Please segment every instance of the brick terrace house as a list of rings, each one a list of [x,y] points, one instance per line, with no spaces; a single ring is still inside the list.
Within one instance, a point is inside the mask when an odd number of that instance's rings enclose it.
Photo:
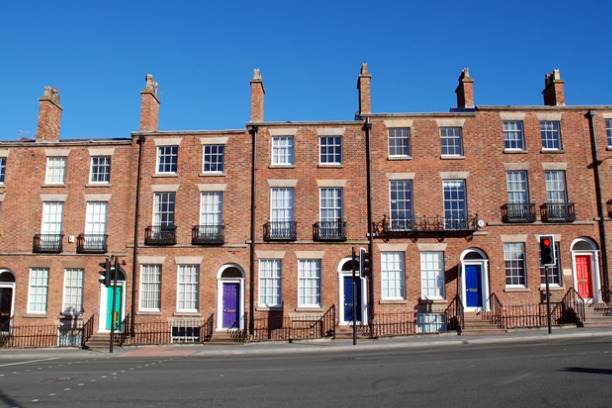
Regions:
[[[541,325],[547,273],[553,307],[605,303],[610,297],[609,240],[606,234],[612,210],[612,106],[565,106],[564,83],[557,69],[546,76],[543,106],[475,106],[473,79],[464,68],[456,90],[458,106],[445,113],[372,113],[370,95],[371,77],[364,63],[357,81],[359,105],[354,121],[272,122],[264,121],[264,85],[258,69],[251,81],[251,118],[244,129],[216,131],[158,131],[157,83],[148,74],[142,96],[140,129],[124,139],[59,139],[62,108],[57,90],[47,87],[41,100],[36,140],[0,141],[0,320],[2,334],[19,326],[56,325],[59,343],[71,341],[66,328],[82,327],[88,321],[94,333],[108,333],[114,321],[117,332],[136,337],[155,325],[162,334],[149,342],[202,340],[234,332],[258,340],[300,336],[282,329],[302,327],[313,337],[338,333],[356,321],[364,334],[373,336],[461,329],[472,313],[506,327]],[[554,235],[557,265],[547,269],[540,267],[539,236]],[[353,280],[353,249],[365,248],[371,257],[371,272]],[[509,319],[535,306],[536,323]],[[117,273],[109,283],[102,274],[106,259]]]

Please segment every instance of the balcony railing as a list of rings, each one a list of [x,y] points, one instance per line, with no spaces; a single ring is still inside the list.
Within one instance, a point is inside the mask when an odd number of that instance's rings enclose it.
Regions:
[[[77,238],[77,253],[107,253],[107,235],[103,234],[88,234],[80,233]]]
[[[385,239],[394,238],[432,238],[443,239],[446,237],[471,237],[474,232],[478,230],[478,216],[468,217],[464,219],[446,219],[440,216],[423,216],[402,220],[390,220],[384,214],[382,220],[373,223],[374,236]]]
[[[176,226],[148,226],[145,230],[145,245],[173,245],[177,243],[176,236]]]
[[[575,213],[574,203],[545,203],[540,208],[541,218],[543,222],[572,222],[576,220]]]
[[[62,253],[62,246],[63,234],[35,234],[33,240],[33,252],[38,253]]]
[[[297,222],[293,221],[269,221],[264,224],[264,240],[269,241],[295,241],[297,238]]]
[[[502,221],[505,223],[530,223],[535,222],[536,218],[535,203],[509,203],[501,206]]]
[[[224,244],[224,226],[220,224],[215,224],[213,225],[197,225],[192,228],[192,244],[196,245],[217,244]]]
[[[346,222],[341,219],[336,220],[338,221],[319,221],[313,225],[313,239],[316,241],[347,241],[346,228]]]

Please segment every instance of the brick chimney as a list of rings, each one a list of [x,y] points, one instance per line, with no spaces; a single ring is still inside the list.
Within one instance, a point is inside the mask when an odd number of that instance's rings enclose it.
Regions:
[[[549,106],[565,106],[564,87],[564,81],[560,77],[560,73],[559,69],[555,69],[550,73],[545,75],[545,88],[542,92],[544,99],[544,105]]]
[[[45,86],[43,96],[39,99],[40,103],[39,107],[38,124],[36,139],[37,142],[55,142],[59,140],[60,129],[61,123],[61,119],[63,108],[59,105],[60,101],[60,96],[57,89],[49,86]]]
[[[154,131],[153,132],[158,130],[159,109],[160,101],[157,96],[158,83],[153,80],[153,76],[151,74],[147,74],[145,87],[141,92],[141,103],[140,126],[140,132]]]
[[[459,83],[455,91],[457,98],[457,108],[475,108],[474,99],[473,84],[474,80],[470,77],[468,68],[464,68],[461,73],[458,79]]]
[[[264,99],[265,91],[261,74],[259,69],[254,69],[254,73],[253,78],[250,82],[251,86],[251,103],[250,118],[250,122],[264,122]]]
[[[367,63],[363,63],[361,69],[358,79],[357,87],[359,95],[359,109],[357,115],[366,114],[371,113],[371,74],[368,73],[368,68]]]

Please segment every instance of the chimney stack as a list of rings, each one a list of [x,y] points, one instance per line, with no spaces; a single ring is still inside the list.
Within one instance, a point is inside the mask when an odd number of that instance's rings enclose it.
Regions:
[[[160,101],[157,96],[158,83],[153,80],[153,75],[147,73],[145,87],[141,92],[141,103],[140,126],[140,132],[147,132],[149,131],[154,132],[158,130],[159,110]]]
[[[358,117],[362,114],[367,114],[371,113],[371,74],[368,73],[368,68],[367,63],[363,63],[361,69],[358,79],[357,87],[359,95],[359,104]]]
[[[560,77],[560,73],[559,69],[555,69],[550,73],[545,75],[545,88],[542,92],[544,99],[544,105],[549,106],[565,106],[564,85],[564,81]]]
[[[472,109],[475,107],[474,100],[473,84],[474,80],[470,77],[468,68],[464,68],[461,73],[458,79],[459,83],[455,91],[457,98],[457,108],[463,109],[467,108]]]
[[[36,142],[57,142],[59,138],[61,122],[61,118],[63,109],[60,105],[60,97],[57,88],[52,88],[49,86],[45,86],[43,96],[39,99],[40,103],[39,107],[38,126],[36,136]]]
[[[250,122],[264,122],[264,99],[265,91],[261,74],[257,67],[254,71],[253,79],[250,81],[251,87],[251,103],[250,118]]]

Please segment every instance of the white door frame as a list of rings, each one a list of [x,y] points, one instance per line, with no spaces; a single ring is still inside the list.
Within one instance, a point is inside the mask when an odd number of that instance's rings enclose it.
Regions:
[[[487,255],[481,250],[477,248],[470,248],[462,252],[460,259],[461,261],[461,293],[462,303],[465,311],[469,312],[486,311],[490,311],[489,281],[488,260]],[[482,307],[467,307],[466,303],[467,299],[466,293],[465,272],[465,267],[468,265],[476,265],[480,266],[480,277],[482,286],[481,291]],[[466,255],[473,252],[478,253],[481,257],[481,259],[465,259]]]
[[[6,273],[12,275],[13,279],[13,282],[0,282],[0,288],[8,288],[12,289],[11,310],[11,316],[8,318],[13,318],[15,314],[15,308],[16,288],[15,275],[12,270],[4,268],[0,270],[0,275]]]
[[[107,305],[108,289],[102,280],[100,283],[100,300],[99,323],[98,332],[110,333],[110,329],[106,329],[106,317]],[[116,285],[122,287],[121,312],[120,321],[123,322],[125,318],[126,314],[126,281],[122,280],[118,280]],[[123,332],[125,328],[121,326],[119,332]]]
[[[352,278],[352,271],[346,271],[342,270],[343,265],[352,260],[351,258],[345,258],[338,264],[338,299],[339,309],[338,314],[339,318],[338,325],[352,325],[352,322],[346,322],[344,318],[344,278],[348,277]],[[368,322],[368,301],[367,303],[368,295],[368,291],[367,278],[359,277],[361,284],[361,302],[362,308],[361,312],[362,320],[355,323],[362,325]],[[359,276],[357,270],[356,272],[357,276]]]
[[[584,238],[579,238],[574,240],[571,245],[573,286],[578,294],[578,282],[576,274],[576,256],[588,256],[590,260],[591,274],[591,281],[593,297],[594,298],[584,299],[586,303],[599,303],[603,299],[602,294],[600,277],[599,260],[600,251],[596,249],[594,242],[592,240]],[[575,244],[582,241],[589,244],[593,249],[589,251],[581,250],[573,250]]]
[[[244,302],[245,273],[239,265],[233,264],[227,264],[220,268],[217,274],[217,301],[216,324],[215,330],[220,331],[229,331],[244,330],[245,326],[245,318],[246,314]],[[239,283],[239,292],[238,301],[240,309],[239,322],[239,328],[223,328],[223,283]],[[235,268],[241,273],[242,277],[223,277],[223,272],[230,268]]]

